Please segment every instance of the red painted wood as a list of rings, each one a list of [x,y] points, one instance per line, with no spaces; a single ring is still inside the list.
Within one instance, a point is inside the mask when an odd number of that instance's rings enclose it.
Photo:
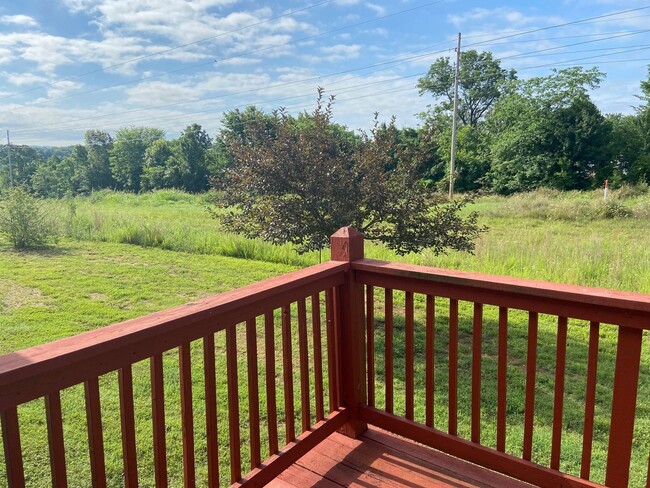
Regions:
[[[106,481],[104,451],[102,423],[101,415],[99,381],[95,378],[84,382],[86,416],[91,474],[93,488],[106,488]]]
[[[278,450],[277,410],[276,403],[275,357],[275,333],[273,311],[265,312],[265,355],[267,414],[268,434],[270,455],[275,454]]]
[[[550,468],[559,470],[561,447],[561,438],[563,430],[563,414],[564,396],[565,374],[566,355],[567,333],[567,325],[568,321],[566,317],[558,317],[558,327],[556,357],[555,381],[554,402],[553,429]]]
[[[410,420],[413,420],[414,410],[414,313],[413,292],[406,292],[405,295],[405,391],[405,417]]]
[[[536,370],[537,348],[538,324],[538,314],[534,312],[529,312],[528,338],[527,349],[526,384],[524,422],[523,459],[530,461],[532,454],[533,427],[534,421],[535,395],[535,382]]]
[[[137,488],[138,484],[137,459],[136,448],[135,426],[133,393],[132,370],[130,365],[118,370],[118,375],[120,406],[121,426],[123,459],[124,473],[124,480],[126,488]]]
[[[366,330],[367,352],[367,363],[368,385],[367,397],[369,406],[375,406],[375,351],[374,328],[374,289],[371,285],[366,288]]]
[[[217,486],[219,478],[218,434],[217,411],[216,380],[216,367],[215,342],[213,333],[203,338],[204,373],[205,391],[206,427],[207,460],[208,476],[208,486]]]
[[[247,385],[249,400],[249,439],[251,462],[251,469],[257,467],[261,462],[260,428],[259,424],[260,420],[258,376],[257,351],[256,319],[249,319],[246,323],[246,332],[248,385]]]
[[[599,338],[599,324],[596,322],[591,322],[590,327],[588,360],[586,390],[585,409],[585,417],[583,433],[583,446],[581,462],[581,478],[586,479],[590,479],[590,474],[593,434],[595,398],[597,379],[598,346]]]
[[[194,444],[194,435],[192,393],[191,364],[191,351],[189,342],[179,346],[179,354],[181,406],[183,449],[184,486],[187,488],[194,487],[196,482],[195,469]]]
[[[534,311],[555,315],[622,325],[635,328],[650,329],[650,295],[570,285],[556,284],[539,281],[449,270],[399,263],[392,263],[369,259],[363,259],[351,263],[352,268],[357,271],[356,278],[360,283],[386,287],[396,287],[417,293],[427,293],[480,303]]]
[[[286,305],[282,307],[282,333],[283,355],[284,400],[285,414],[285,440],[287,444],[295,440],[294,397],[293,375],[292,354],[292,338],[291,325],[290,306]]]
[[[474,308],[472,343],[472,397],[471,436],[471,441],[480,444],[480,428],[481,406],[481,368],[482,346],[482,333],[483,311],[483,306],[475,302]]]
[[[448,399],[449,397],[448,432],[451,435],[457,435],[457,408],[458,398],[457,394],[458,382],[458,300],[454,299],[450,299],[449,312],[449,370]]]
[[[364,235],[352,227],[343,227],[330,237],[331,257],[331,261],[350,262],[364,258]]]
[[[23,488],[25,485],[25,480],[22,455],[18,417],[16,408],[10,408],[0,412],[0,421],[2,425],[2,435],[4,452],[6,467],[6,475],[9,488]]]
[[[349,412],[342,408],[330,413],[326,419],[317,423],[308,431],[301,434],[295,441],[290,443],[277,454],[273,455],[268,459],[264,461],[260,467],[251,471],[241,482],[234,484],[233,488],[241,487],[252,488],[261,488],[273,480],[286,469],[349,421]]]
[[[628,485],[630,465],[638,384],[642,338],[642,330],[620,327],[618,333],[618,339],[610,430],[606,474],[606,485],[613,487],[624,487]]]
[[[507,347],[508,309],[505,307],[499,307],[499,314],[498,351],[497,378],[497,435],[496,446],[498,451],[505,452],[506,430],[507,392],[507,368],[508,356]]]
[[[334,303],[333,290],[327,288],[325,293],[326,299],[326,324],[327,342],[328,364],[328,375],[329,393],[330,411],[335,411],[340,405],[340,401],[338,395],[339,387],[338,389],[339,367],[338,362],[336,334]]]
[[[350,411],[350,420],[339,432],[354,438],[366,430],[367,426],[358,420],[358,405],[366,403],[366,369],[365,334],[363,304],[363,287],[354,282],[352,274],[348,273],[343,285],[334,290],[335,307],[336,311],[338,336],[342,339],[337,342],[340,368],[340,393],[341,404]]]
[[[48,432],[48,443],[49,447],[52,482],[53,487],[67,487],[67,478],[62,418],[61,403],[59,392],[49,394],[45,398],[45,403],[46,417]]]
[[[228,323],[238,323],[274,308],[280,303],[289,303],[293,300],[342,284],[345,270],[349,268],[349,264],[330,262],[261,282],[199,301],[136,319],[91,331],[75,336],[0,357],[0,410],[42,397],[49,392],[66,388],[166,351],[183,343],[201,339],[208,334],[223,330]]]
[[[152,407],[153,439],[154,473],[157,487],[162,486],[167,486],[168,482],[167,472],[165,423],[164,396],[163,363],[161,354],[157,354],[150,359],[150,372]]]
[[[393,411],[393,376],[394,372],[393,357],[393,344],[394,340],[393,335],[393,290],[386,287],[385,292],[385,410],[391,414]]]
[[[238,382],[237,359],[237,349],[236,328],[234,324],[226,328],[226,355],[228,399],[229,437],[230,459],[231,483],[238,481],[241,477],[240,429],[239,422],[239,397]]]
[[[316,423],[325,417],[324,410],[323,379],[322,356],[321,321],[320,302],[320,298],[319,294],[313,294],[311,297],[312,321],[312,331],[313,355],[314,371],[315,393]]]
[[[426,295],[426,311],[425,356],[425,422],[428,427],[434,427],[434,398],[435,370],[434,368],[435,360],[435,299],[432,295]]]
[[[440,431],[379,410],[371,407],[363,406],[360,410],[361,417],[364,421],[388,431],[479,465],[538,486],[559,487],[597,488],[601,485],[577,478],[495,450]]]
[[[302,432],[307,431],[311,424],[310,400],[311,398],[309,376],[309,362],[308,347],[307,328],[306,305],[305,299],[298,300],[298,325],[299,347],[300,380],[301,388],[301,410]]]

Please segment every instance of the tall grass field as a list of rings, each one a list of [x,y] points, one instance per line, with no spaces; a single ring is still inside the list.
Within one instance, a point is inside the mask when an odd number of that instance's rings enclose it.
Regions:
[[[164,309],[329,259],[328,252],[299,255],[289,246],[277,246],[224,232],[210,212],[210,195],[193,195],[171,190],[137,195],[102,191],[89,196],[44,203],[59,229],[59,242],[44,249],[16,252],[0,237],[0,355]],[[602,192],[562,193],[545,190],[509,197],[485,196],[472,205],[488,230],[478,239],[474,255],[456,252],[438,256],[428,252],[400,257],[378,244],[366,243],[367,257],[462,270],[646,293],[650,293],[650,194],[646,186],[612,191],[605,202]],[[589,324],[571,321],[569,327],[561,469],[576,476],[580,470]],[[537,369],[537,392],[533,460],[547,466],[550,458],[557,321],[540,315]],[[507,451],[521,457],[527,332],[527,315],[513,310],[509,324]],[[603,484],[616,347],[616,327],[603,325],[600,330],[596,416],[591,474],[593,480]],[[90,485],[83,387],[62,391],[68,476],[72,487]],[[51,486],[44,407],[41,399],[19,407],[28,486]],[[630,486],[645,487],[650,445],[650,333],[644,335]],[[496,309],[485,307],[483,328],[482,439],[487,446],[495,446],[496,416]],[[165,354],[165,376],[170,486],[182,486],[182,457],[177,354]],[[153,486],[150,399],[147,363],[134,364],[139,474],[142,486]],[[109,486],[123,486],[116,374],[100,378]],[[436,428],[446,429],[448,318],[448,301],[436,300]],[[204,416],[201,353],[199,343],[192,349],[198,486],[206,486]],[[471,367],[472,305],[460,304],[460,367],[463,372]],[[398,314],[395,321],[395,411],[402,414],[404,380],[399,361],[403,359],[404,325]],[[376,294],[377,407],[383,408],[383,294]],[[459,435],[468,438],[470,425],[470,377],[459,375]],[[423,370],[416,363],[416,420],[424,419]],[[241,419],[246,419],[246,363],[244,351],[240,349],[240,389]],[[416,358],[423,356],[424,316],[416,314]],[[220,417],[219,441],[222,455],[227,453],[227,420]],[[225,382],[220,380],[217,393],[220,412],[226,412]],[[3,454],[0,448],[0,487],[7,484]],[[221,479],[228,483],[227,456],[222,456]],[[403,310],[403,294],[396,293],[395,310]],[[223,354],[217,354],[217,371],[224,372]],[[244,466],[248,455],[245,437],[242,443]],[[416,309],[422,309],[423,297],[416,295]],[[224,348],[217,340],[218,353]]]

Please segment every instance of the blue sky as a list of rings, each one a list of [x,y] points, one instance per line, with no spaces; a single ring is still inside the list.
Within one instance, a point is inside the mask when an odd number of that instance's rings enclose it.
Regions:
[[[604,112],[631,113],[650,62],[650,3],[624,0],[525,1],[407,0],[325,0],[258,2],[247,0],[22,0],[0,2],[0,128],[11,131],[12,144],[63,145],[82,142],[85,130],[93,128],[114,132],[122,126],[141,125],[160,127],[174,138],[188,125],[197,121],[214,136],[223,111],[252,104],[268,110],[284,105],[291,113],[313,108],[317,86],[336,96],[335,120],[353,129],[370,127],[375,110],[383,120],[395,114],[399,126],[418,124],[417,114],[435,100],[418,94],[415,84],[438,56],[453,56],[457,33],[462,32],[464,49],[490,50],[506,68],[515,68],[521,78],[548,75],[551,69],[577,64],[599,67],[608,77],[592,97]]]

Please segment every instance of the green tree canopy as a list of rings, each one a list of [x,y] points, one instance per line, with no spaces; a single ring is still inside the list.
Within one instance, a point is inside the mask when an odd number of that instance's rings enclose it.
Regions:
[[[164,138],[165,132],[159,129],[148,127],[131,127],[118,130],[115,136],[113,146],[110,152],[110,161],[113,177],[117,184],[118,188],[130,191],[139,191],[141,188],[141,178],[146,149],[155,141]]]
[[[462,51],[460,58],[458,115],[463,124],[475,127],[478,123],[488,112],[494,104],[507,90],[509,81],[516,79],[515,70],[508,71],[500,67],[500,61],[493,58],[491,52],[478,52],[474,50]],[[440,107],[446,111],[451,111],[453,107],[454,81],[454,69],[447,56],[436,60],[430,67],[426,75],[418,80],[417,86],[421,95],[428,92],[437,98],[441,98]]]
[[[244,126],[244,133],[225,136],[224,143],[234,160],[218,183],[219,194],[216,203],[222,210],[216,214],[229,230],[277,243],[291,242],[302,252],[326,247],[332,234],[341,226],[352,225],[364,232],[367,238],[381,241],[399,253],[414,252],[426,247],[440,253],[449,248],[472,250],[474,240],[480,231],[474,213],[462,218],[458,212],[465,204],[461,201],[435,205],[435,195],[419,180],[418,167],[422,156],[409,145],[399,143],[399,132],[393,123],[385,126],[376,125],[371,134],[364,134],[358,144],[356,136],[340,137],[340,127],[332,123],[332,99],[325,104],[320,95],[314,112],[300,116],[300,123],[282,110],[274,113],[271,132],[266,117],[256,117]]]

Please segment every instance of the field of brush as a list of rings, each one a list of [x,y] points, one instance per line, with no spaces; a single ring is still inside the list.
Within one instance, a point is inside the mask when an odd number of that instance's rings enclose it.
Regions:
[[[180,304],[319,262],[318,252],[298,256],[290,246],[275,246],[225,233],[209,212],[209,195],[190,195],[172,190],[138,195],[104,192],[68,200],[45,202],[60,228],[59,242],[43,250],[14,252],[7,242],[0,240],[0,355]],[[473,206],[488,229],[477,242],[475,255],[453,252],[439,257],[427,252],[401,257],[376,244],[366,243],[366,256],[438,267],[632,291],[650,294],[650,191],[643,187],[613,191],[606,203],[600,192],[562,193],[547,190],[509,197],[482,196]],[[561,470],[579,474],[589,325],[570,321],[567,360],[567,381]],[[549,465],[553,388],[557,323],[542,315],[539,327],[537,393],[533,461]],[[515,312],[510,317],[507,451],[520,456],[522,443],[527,315]],[[603,483],[616,341],[614,326],[601,326],[592,480]],[[51,486],[44,409],[41,400],[19,407],[28,486]],[[82,387],[63,391],[64,422],[69,478],[84,487],[89,479]],[[631,486],[644,486],[650,447],[650,336],[646,333],[643,346]],[[496,310],[485,307],[483,335],[483,438],[486,446],[495,444],[496,348]],[[139,469],[142,486],[153,486],[150,412],[147,365],[134,365]],[[177,355],[165,357],[170,486],[182,486],[182,479]],[[101,379],[109,486],[121,486],[121,450],[115,374]],[[446,392],[447,302],[438,299],[436,330],[436,428],[446,429]],[[195,374],[197,484],[206,485],[205,440],[199,436],[202,412],[200,351],[196,351]],[[472,312],[469,304],[460,304],[460,369],[465,370],[471,366]],[[468,375],[459,375],[459,436],[468,437],[471,383]],[[381,296],[377,295],[377,351],[383,349]],[[395,319],[396,365],[403,347],[403,322]],[[378,356],[377,407],[383,407],[382,364]],[[416,351],[423,349],[422,317],[416,315]],[[424,400],[416,397],[416,419],[423,418]],[[227,428],[220,428],[221,448],[227,450]],[[395,391],[403,391],[403,379],[396,368]],[[0,449],[0,486],[5,486],[4,463]],[[224,382],[217,395],[225,410]],[[245,395],[245,374],[240,374],[240,394]],[[404,407],[396,395],[395,412],[402,413]],[[402,307],[403,296],[396,295],[396,309]],[[226,464],[221,469],[223,481],[228,477]],[[244,462],[247,455],[243,438]]]

